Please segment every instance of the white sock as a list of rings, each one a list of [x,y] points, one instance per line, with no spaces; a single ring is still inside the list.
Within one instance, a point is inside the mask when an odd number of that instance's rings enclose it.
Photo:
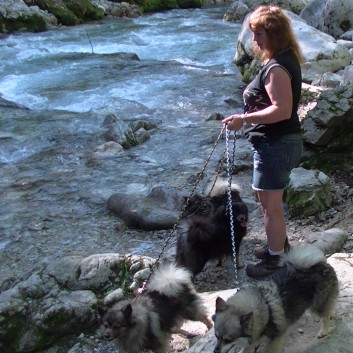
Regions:
[[[280,251],[273,251],[270,249],[268,250],[270,255],[275,255],[279,256],[277,255],[282,255],[284,253],[284,249],[283,249]]]

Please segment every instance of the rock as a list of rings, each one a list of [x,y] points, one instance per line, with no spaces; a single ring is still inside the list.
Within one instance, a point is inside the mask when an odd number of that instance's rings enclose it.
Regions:
[[[253,10],[261,4],[270,4],[274,3],[271,1],[247,0],[240,1],[233,1],[226,13],[227,17],[227,20],[232,21],[237,21],[242,20],[244,16],[241,18],[239,17],[239,13],[244,13],[245,6],[249,10],[245,13],[247,13]],[[284,9],[289,10],[296,14],[299,14],[301,10],[305,7],[305,1],[301,0],[280,0],[280,6]]]
[[[125,271],[125,261],[124,257],[114,253],[112,254],[98,254],[87,257],[81,261],[77,274],[78,275],[76,287],[81,289],[88,288],[96,290],[104,288],[111,283],[112,278],[118,277],[120,273]]]
[[[5,353],[22,352],[28,352],[43,348],[43,344],[47,345],[66,334],[71,334],[73,329],[82,329],[86,327],[86,322],[91,322],[93,313],[92,307],[96,303],[96,299],[94,295],[91,291],[81,291],[69,292],[64,289],[60,289],[56,282],[51,278],[43,273],[39,272],[34,274],[24,281],[19,283],[12,288],[0,294],[0,318],[6,318],[6,322],[2,322],[2,329],[0,333],[0,350]]]
[[[128,2],[124,2],[118,3],[110,1],[104,0],[91,0],[89,1],[97,7],[103,9],[106,15],[111,15],[117,17],[126,17],[133,18],[138,17],[143,14],[137,5],[129,4]]]
[[[344,86],[338,86],[332,89],[320,89],[315,92],[311,91],[311,87],[307,88],[303,87],[303,102],[301,109],[305,108],[306,112],[302,118],[302,124],[303,137],[305,144],[305,149],[309,159],[305,167],[315,168],[319,167],[325,171],[336,169],[350,169],[351,162],[351,156],[350,152],[353,146],[353,130],[346,127],[353,125],[353,84],[347,84]],[[306,92],[311,95],[310,102],[304,103]]]
[[[57,25],[57,19],[51,14],[47,12],[42,10],[37,6],[32,6],[28,7],[24,1],[20,0],[2,0],[0,6],[0,32],[4,32],[4,33],[17,31],[21,30],[25,30],[35,32],[44,31]]]
[[[353,11],[353,0],[311,0],[300,13],[300,17],[302,18],[310,25],[325,33],[329,34],[335,38],[337,38],[347,31],[353,28],[353,19],[352,15]]]
[[[320,232],[317,232],[309,234],[306,240],[306,242],[310,243],[321,249],[325,254],[330,255],[336,252],[341,250],[344,244],[347,239],[348,235],[344,230],[336,228],[331,229]]]
[[[28,108],[24,106],[14,102],[12,102],[1,97],[1,93],[0,96],[0,107],[7,108],[12,108],[28,110]]]
[[[249,7],[241,1],[234,1],[227,10],[223,18],[224,21],[233,22],[239,22],[243,20],[246,14],[248,14],[250,11]]]
[[[122,193],[117,193],[110,196],[108,200],[108,208],[124,221],[128,227],[146,230],[171,229],[176,222],[182,206],[183,196],[178,189],[164,186],[158,186],[153,188],[147,196],[139,195],[129,195]]]
[[[93,153],[93,157],[99,159],[111,158],[118,157],[124,153],[124,149],[119,143],[112,141],[111,141],[99,146],[95,149]]]
[[[345,67],[340,84],[343,86],[347,86],[348,85],[353,86],[353,65],[347,65],[349,66]]]
[[[118,288],[110,293],[105,297],[103,301],[104,305],[110,306],[122,299],[124,298],[124,293],[122,289],[120,288]]]
[[[141,11],[137,5],[126,3],[128,2],[117,3],[105,0],[73,0],[69,1],[59,0],[31,0],[26,2],[22,0],[3,0],[0,5],[0,32],[12,32],[21,30],[37,32],[53,28],[60,24],[69,26],[76,25],[92,20],[100,20],[106,15],[110,15],[118,17],[137,17],[141,15]]]
[[[293,169],[290,175],[290,178],[286,192],[285,200],[288,204],[289,208],[289,212],[292,217],[307,216],[314,215],[330,207],[333,203],[335,198],[334,197],[333,189],[329,177],[324,173],[317,170],[307,170],[301,167]]]
[[[112,114],[108,114],[105,118],[103,125],[107,130],[104,134],[104,139],[108,141],[113,141],[119,144],[124,148],[127,149],[145,142],[151,137],[147,131],[153,129],[157,126],[150,122],[139,121],[135,121],[128,123]]]
[[[66,335],[79,335],[86,330],[90,330],[93,325],[98,326],[96,308],[98,298],[104,297],[107,292],[112,293],[105,297],[105,302],[111,302],[121,299],[128,284],[132,278],[137,282],[145,270],[150,271],[150,266],[153,262],[152,258],[135,256],[121,256],[117,254],[99,254],[84,258],[77,256],[64,257],[51,263],[45,268],[34,273],[11,288],[0,293],[0,320],[1,324],[0,337],[0,351],[4,353],[16,353],[39,351]],[[138,268],[137,273],[133,271]],[[138,262],[139,266],[135,266]]]

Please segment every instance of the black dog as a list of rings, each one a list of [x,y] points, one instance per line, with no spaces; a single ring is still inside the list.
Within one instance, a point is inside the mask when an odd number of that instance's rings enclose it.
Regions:
[[[233,253],[233,244],[231,236],[230,215],[227,206],[227,189],[225,185],[216,185],[208,197],[197,194],[190,199],[189,204],[185,209],[186,217],[180,222],[178,233],[176,255],[176,260],[177,264],[190,270],[195,277],[201,271],[209,260],[226,256],[231,256]],[[231,192],[232,198],[232,205],[235,251],[237,267],[239,268],[243,267],[239,254],[241,242],[247,231],[248,209],[246,205],[239,194],[239,190],[232,188]]]

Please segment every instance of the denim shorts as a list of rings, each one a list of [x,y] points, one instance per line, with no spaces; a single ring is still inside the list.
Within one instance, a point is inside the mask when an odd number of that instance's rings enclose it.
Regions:
[[[257,191],[268,191],[283,190],[287,184],[291,170],[296,167],[299,163],[303,148],[302,139],[301,134],[289,134],[291,135],[286,135],[274,141],[270,141],[260,138],[255,141],[252,141],[253,161],[254,165],[253,170],[253,181],[252,188]]]

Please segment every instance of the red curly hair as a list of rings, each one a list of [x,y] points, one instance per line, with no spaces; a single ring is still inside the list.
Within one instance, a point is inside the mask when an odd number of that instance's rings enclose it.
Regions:
[[[296,36],[292,29],[291,22],[289,18],[280,7],[271,5],[261,5],[249,16],[248,26],[252,32],[259,28],[263,28],[267,34],[270,40],[270,47],[263,51],[261,51],[256,45],[254,48],[254,52],[262,61],[266,61],[281,52],[289,49],[292,50],[299,63],[303,63],[303,56]]]

